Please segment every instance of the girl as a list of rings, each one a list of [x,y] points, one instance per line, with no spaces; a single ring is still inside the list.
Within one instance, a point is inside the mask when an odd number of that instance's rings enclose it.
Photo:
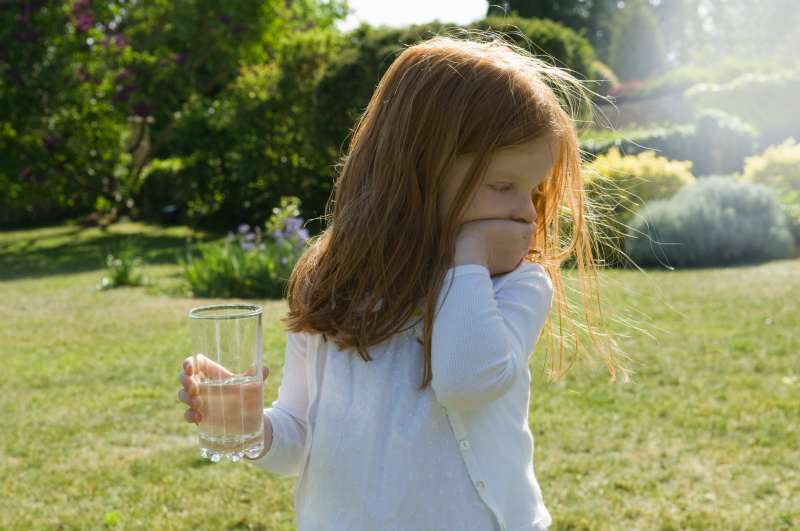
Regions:
[[[533,441],[527,417],[531,382],[528,360],[550,315],[551,298],[555,286],[558,322],[572,323],[559,277],[560,264],[570,255],[583,273],[584,312],[590,332],[601,327],[594,290],[591,247],[584,209],[575,113],[587,102],[576,79],[501,41],[478,42],[438,37],[406,49],[393,63],[356,126],[334,193],[329,226],[295,267],[288,288],[287,345],[283,378],[276,403],[264,412],[265,446],[254,465],[275,473],[300,475],[295,494],[297,530],[543,530],[551,523],[532,466]],[[191,407],[184,416],[188,422],[202,422],[191,358],[184,363],[180,399]],[[613,375],[618,366],[606,334],[591,334]],[[552,335],[562,346],[552,354],[554,377],[564,373],[562,333]],[[562,246],[559,230],[569,226],[570,241]]]

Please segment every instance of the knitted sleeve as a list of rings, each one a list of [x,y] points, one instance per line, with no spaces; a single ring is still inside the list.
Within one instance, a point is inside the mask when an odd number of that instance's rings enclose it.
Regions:
[[[299,475],[307,433],[306,416],[308,405],[308,394],[306,378],[306,345],[307,337],[303,334],[288,333],[285,360],[282,379],[277,400],[264,413],[272,425],[273,439],[269,450],[261,459],[251,462],[256,466],[270,472],[287,475]]]
[[[540,265],[527,263],[494,282],[486,268],[476,265],[457,266],[449,271],[439,297],[439,312],[434,323],[432,334],[432,387],[440,403],[452,410],[469,410],[488,405],[509,391],[521,373],[527,369],[527,361],[548,318],[552,294],[552,284],[544,269]]]

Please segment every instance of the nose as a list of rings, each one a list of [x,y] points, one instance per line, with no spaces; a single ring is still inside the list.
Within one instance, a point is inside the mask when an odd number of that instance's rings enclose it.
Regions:
[[[537,218],[537,213],[532,199],[529,195],[527,198],[523,197],[518,201],[513,210],[510,217],[513,221],[528,223],[534,223]]]

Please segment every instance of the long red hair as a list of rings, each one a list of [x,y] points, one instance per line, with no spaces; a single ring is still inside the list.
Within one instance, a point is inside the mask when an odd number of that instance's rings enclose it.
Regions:
[[[389,68],[355,127],[335,188],[327,228],[297,263],[289,282],[287,327],[290,331],[323,334],[342,348],[352,348],[363,360],[370,361],[369,348],[414,324],[415,310],[422,309],[424,365],[422,388],[431,382],[431,336],[438,294],[454,258],[457,217],[478,185],[494,152],[551,136],[560,139],[561,150],[541,193],[533,197],[541,221],[528,259],[543,264],[555,285],[554,326],[550,326],[552,373],[558,379],[569,367],[579,351],[575,322],[561,282],[560,265],[571,256],[581,273],[584,319],[578,320],[588,332],[613,375],[620,366],[614,356],[615,345],[604,332],[592,252],[592,237],[588,229],[576,123],[589,104],[580,82],[566,72],[537,59],[512,44],[491,38],[483,42],[437,37],[406,48]],[[475,157],[464,184],[443,218],[439,212],[445,177],[456,159],[464,154]],[[564,365],[565,344],[572,340],[573,357]],[[568,226],[567,237],[560,233]]]

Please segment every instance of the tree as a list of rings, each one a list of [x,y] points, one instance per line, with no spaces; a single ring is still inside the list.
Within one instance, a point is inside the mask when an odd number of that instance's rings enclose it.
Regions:
[[[610,49],[610,65],[621,81],[628,81],[634,79],[645,79],[662,72],[666,63],[665,51],[657,21],[651,10],[650,5],[641,0],[635,0],[627,5],[626,9],[617,14],[615,28]]]
[[[589,40],[601,60],[605,62],[612,33],[612,22],[614,14],[620,9],[617,0],[504,0],[490,0],[486,16],[501,16],[515,14],[520,17],[549,19],[558,22],[575,31],[584,34]]]
[[[213,97],[236,79],[243,65],[268,61],[278,52],[286,35],[315,26],[328,26],[344,14],[342,1],[320,2],[313,0],[239,0],[227,3],[210,0],[78,0],[6,0],[0,3],[0,156],[0,204],[33,205],[37,200],[104,210],[132,208],[142,183],[142,168],[155,152],[166,150],[176,123],[176,115],[188,101]],[[136,125],[130,135],[129,119]],[[146,142],[148,129],[153,142]]]
[[[132,95],[124,71],[131,58],[127,39],[107,27],[101,31],[99,21],[114,19],[114,7],[104,3],[93,6],[86,0],[73,3],[37,0],[0,3],[0,161],[0,201],[4,204],[29,204],[36,199],[55,201],[63,205],[93,204],[98,197],[114,198],[117,189],[122,187],[128,160],[124,149],[128,114],[133,111],[125,104]]]

